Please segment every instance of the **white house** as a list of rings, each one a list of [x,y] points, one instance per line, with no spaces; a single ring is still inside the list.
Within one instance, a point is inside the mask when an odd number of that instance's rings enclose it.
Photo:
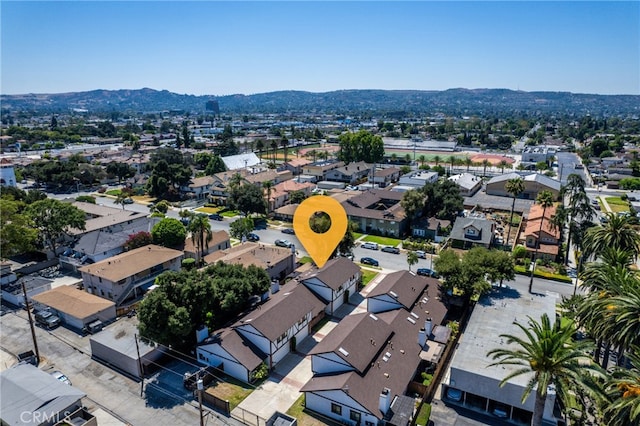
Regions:
[[[270,370],[289,353],[295,349],[296,344],[308,336],[311,326],[324,316],[325,304],[303,285],[296,285],[289,288],[284,288],[274,295],[264,304],[259,306],[227,329],[219,331],[210,338],[201,342],[196,350],[199,362],[220,368],[233,377],[246,382],[252,381],[252,374],[263,362]]]
[[[342,257],[338,257],[327,262],[324,267],[318,270],[310,271],[299,278],[302,284],[323,300],[327,305],[325,310],[326,314],[331,315],[343,304],[348,302],[349,298],[357,292],[362,275],[361,269],[349,259]]]

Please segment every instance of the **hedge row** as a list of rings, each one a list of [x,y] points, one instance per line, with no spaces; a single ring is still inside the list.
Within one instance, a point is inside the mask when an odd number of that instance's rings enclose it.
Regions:
[[[534,273],[535,277],[548,279],[565,283],[573,283],[572,278],[566,276],[539,270],[540,269],[536,269]],[[526,275],[530,275],[530,271],[527,267],[519,265],[515,265],[515,272],[519,274]]]

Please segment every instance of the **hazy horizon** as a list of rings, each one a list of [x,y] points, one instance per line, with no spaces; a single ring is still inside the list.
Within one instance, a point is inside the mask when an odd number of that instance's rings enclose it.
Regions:
[[[441,91],[455,88],[520,90],[527,92],[567,92],[579,94],[640,95],[640,1],[542,1],[466,2],[412,1],[408,2],[222,1],[175,2],[165,1],[71,1],[2,1],[1,22],[1,93],[5,95],[70,93],[97,90],[137,90],[144,87],[184,94],[219,96],[238,94],[247,95],[291,90],[321,93],[343,90],[410,90]]]

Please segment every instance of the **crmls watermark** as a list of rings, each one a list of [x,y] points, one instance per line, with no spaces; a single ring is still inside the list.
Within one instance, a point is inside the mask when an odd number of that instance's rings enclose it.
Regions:
[[[20,414],[20,419],[22,423],[28,424],[57,423],[69,416],[72,412],[70,411],[51,413],[35,411],[37,412],[25,411]]]

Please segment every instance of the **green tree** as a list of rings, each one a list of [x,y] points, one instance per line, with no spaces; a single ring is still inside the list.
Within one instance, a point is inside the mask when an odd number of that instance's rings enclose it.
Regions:
[[[118,177],[118,183],[121,183],[122,180],[135,176],[135,169],[131,166],[126,163],[111,161],[106,167],[106,172],[111,175]]]
[[[458,185],[454,182],[446,179],[440,181],[425,184],[421,190],[426,197],[426,199],[423,210],[423,214],[427,217],[436,217],[440,219],[455,220],[459,212],[463,210],[463,198],[460,193]]]
[[[414,251],[411,251],[407,252],[407,262],[409,269],[410,272],[411,270],[412,266],[418,263],[418,256]]]
[[[222,159],[219,155],[214,155],[208,163],[205,169],[205,174],[209,176],[222,172],[226,171],[226,167]]]
[[[76,201],[79,202],[84,202],[92,204],[96,204],[96,198],[93,196],[85,195],[81,195],[77,197],[76,196]]]
[[[199,264],[201,260],[202,253],[208,248],[208,245],[211,240],[213,235],[211,230],[211,226],[207,216],[201,215],[195,215],[190,221],[187,227],[187,231],[189,231],[192,239],[196,248],[196,263]]]
[[[569,231],[567,235],[565,263],[569,261],[569,255],[571,247],[571,241],[572,237],[579,233],[582,227],[582,223],[590,223],[595,215],[595,210],[592,205],[590,200],[586,193],[585,183],[582,177],[577,174],[570,174],[567,179],[567,184],[561,188],[560,195],[566,203],[566,221],[569,225]]]
[[[588,362],[588,352],[594,347],[588,340],[574,341],[572,337],[576,330],[573,323],[562,324],[560,316],[552,323],[548,316],[543,314],[539,323],[530,317],[526,327],[515,320],[514,324],[524,333],[524,337],[506,334],[499,335],[512,347],[493,349],[486,355],[496,361],[489,366],[516,366],[500,383],[501,387],[508,383],[510,379],[522,375],[532,375],[522,395],[523,403],[535,389],[535,399],[532,426],[541,426],[545,403],[549,386],[554,385],[558,396],[568,407],[572,391],[579,388],[596,396],[599,392],[594,377],[603,375],[597,365]]]
[[[299,204],[307,198],[307,197],[304,191],[300,190],[294,190],[289,193],[289,200],[291,204]]]
[[[602,418],[603,424],[611,426],[639,424],[640,420],[640,347],[634,347],[627,355],[631,364],[631,368],[616,368],[606,382],[605,388],[607,400],[604,406]]]
[[[417,189],[412,189],[404,193],[401,202],[401,206],[404,210],[408,223],[407,229],[411,229],[411,224],[416,217],[422,212],[425,206],[425,196],[423,192]]]
[[[623,216],[619,216],[614,213],[606,213],[607,221],[603,224],[591,228],[586,231],[583,244],[584,254],[586,258],[592,257],[597,258],[608,247],[612,247],[627,251],[632,254],[634,259],[637,259],[640,249],[640,235],[632,227],[629,217]]]
[[[536,204],[540,205],[543,209],[542,218],[546,217],[546,212],[547,208],[553,206],[553,195],[549,190],[544,190],[539,193],[536,199]],[[536,245],[533,257],[533,263],[531,269],[529,286],[528,290],[530,294],[532,291],[533,281],[536,263],[540,246],[540,241],[542,234],[543,223],[546,223],[545,220],[541,220],[539,229],[538,234],[539,238],[536,242]]]
[[[248,216],[253,213],[264,214],[266,213],[266,208],[262,188],[251,183],[237,184],[230,183],[229,190],[228,204],[233,210],[237,210],[243,213],[243,215]]]
[[[340,135],[339,138],[340,150],[338,154],[338,158],[348,164],[352,162],[362,161],[375,164],[381,162],[384,157],[384,144],[381,137],[373,134],[365,130],[361,130],[356,133],[347,132]]]
[[[30,217],[23,213],[24,203],[9,198],[5,198],[4,195],[0,199],[0,259],[5,259],[17,254],[25,253],[34,249],[38,236],[38,231],[34,228],[34,224]]]
[[[230,224],[229,232],[231,237],[242,241],[246,239],[246,238],[255,228],[254,222],[252,218],[247,217],[237,219]]]
[[[179,220],[172,218],[164,218],[153,226],[151,233],[154,244],[161,245],[167,247],[178,247],[184,244],[186,237],[186,230],[183,224]]]
[[[63,236],[68,235],[71,229],[84,230],[86,221],[84,212],[71,204],[54,199],[48,198],[46,199],[37,201],[27,207],[25,211],[34,223],[37,231],[45,246],[50,249],[55,257],[57,254],[57,249],[59,241]]]
[[[507,246],[509,243],[508,241],[511,234],[511,229],[512,225],[516,199],[525,189],[524,180],[521,178],[515,178],[507,181],[505,185],[505,189],[512,197],[512,203],[508,228],[507,237]]]
[[[129,235],[129,236],[123,247],[124,247],[125,251],[133,250],[133,249],[145,246],[153,243],[152,235],[148,232],[144,231],[141,231],[134,234]]]
[[[265,147],[265,143],[264,140],[260,139],[258,139],[256,143],[256,149],[257,149],[259,153],[259,157],[262,162],[262,152]]]
[[[272,181],[269,180],[262,183],[262,188],[264,191],[266,209],[267,213],[271,211],[271,205],[270,201],[271,193],[273,186],[274,186]]]
[[[356,232],[358,228],[358,223],[351,221],[349,221],[345,234],[339,243],[337,247],[337,252],[344,255],[348,255],[352,254],[353,249],[355,245],[355,237],[354,232]]]
[[[145,297],[140,304],[138,314],[139,324],[138,326],[141,336],[163,344],[178,347],[185,346],[190,339],[190,334],[193,328],[188,310],[185,306],[178,306],[172,301],[169,298],[165,292],[154,290]]]

